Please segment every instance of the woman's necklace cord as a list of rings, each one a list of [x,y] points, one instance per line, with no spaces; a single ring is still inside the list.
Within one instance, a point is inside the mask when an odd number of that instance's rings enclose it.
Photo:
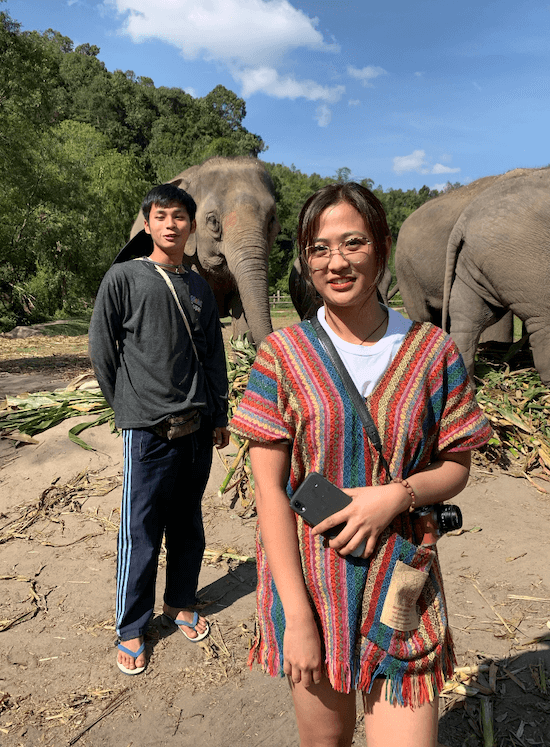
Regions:
[[[382,326],[387,320],[389,317],[387,310],[384,315],[384,317],[381,323],[377,325],[377,327],[368,333],[366,337],[364,338],[360,344],[363,345],[368,339],[370,337],[376,333]]]
[[[145,258],[152,263],[173,271],[177,274],[183,274],[186,272],[186,268],[183,263],[178,264],[178,265],[159,262],[160,261],[153,260],[149,257]]]

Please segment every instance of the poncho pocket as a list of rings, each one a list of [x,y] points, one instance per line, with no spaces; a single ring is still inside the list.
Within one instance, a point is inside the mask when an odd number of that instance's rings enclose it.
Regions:
[[[387,696],[393,701],[415,705],[433,699],[452,670],[452,651],[446,616],[445,604],[435,549],[430,546],[416,546],[388,527],[381,535],[371,560],[364,592],[361,632],[361,672],[359,688],[369,690],[374,678],[379,675],[387,678]]]

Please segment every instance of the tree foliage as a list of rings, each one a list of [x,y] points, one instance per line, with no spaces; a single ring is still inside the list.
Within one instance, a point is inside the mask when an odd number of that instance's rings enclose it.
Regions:
[[[372,180],[365,180],[361,183],[373,190],[373,191],[383,204],[386,213],[388,224],[393,241],[396,241],[401,225],[408,216],[428,200],[439,195],[438,190],[431,190],[425,185],[420,190],[413,189],[405,191],[398,189],[392,189],[384,191],[380,185],[374,189],[369,185],[373,184]]]
[[[98,57],[100,50],[95,44],[81,44],[75,48],[71,39],[54,30],[22,32],[19,24],[4,12],[0,13],[0,210],[3,219],[0,225],[0,330],[90,308],[101,278],[128,235],[143,195],[150,187],[211,156],[257,155],[266,149],[262,139],[244,129],[245,101],[220,85],[204,97],[196,99],[180,89],[156,88],[151,78],[139,78],[131,71],[109,72]]]
[[[25,32],[6,12],[0,12],[0,251],[0,330],[89,309],[101,278],[128,235],[143,195],[149,188],[212,156],[258,156],[267,149],[262,139],[242,126],[246,113],[246,102],[220,84],[203,98],[195,98],[179,88],[156,87],[150,78],[136,76],[132,70],[110,72],[99,58],[100,48],[88,42],[75,47],[71,39],[54,30]],[[284,291],[294,258],[297,220],[302,203],[317,189],[334,181],[349,181],[352,171],[347,166],[337,169],[334,177],[304,174],[293,166],[266,163],[275,186],[281,232],[270,257],[270,286]],[[401,223],[414,210],[437,193],[425,187],[418,191],[384,190],[379,186],[375,191],[385,205],[392,235],[395,239]],[[373,189],[374,183],[368,179],[362,183]]]

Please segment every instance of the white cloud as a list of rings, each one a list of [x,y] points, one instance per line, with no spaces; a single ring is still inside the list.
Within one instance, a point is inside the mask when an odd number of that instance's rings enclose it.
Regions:
[[[326,104],[322,104],[316,109],[315,118],[317,122],[320,127],[327,127],[330,122],[332,118],[332,112]]]
[[[393,169],[395,173],[400,174],[411,171],[415,171],[422,174],[438,174],[457,173],[461,171],[460,167],[454,168],[437,163],[431,166],[426,158],[426,152],[423,150],[414,150],[411,154],[404,156],[397,156],[393,158]],[[451,156],[445,154],[442,160],[450,160]]]
[[[425,72],[423,72],[418,71],[413,74],[417,77],[423,77],[424,73]]]
[[[425,164],[425,151],[421,150],[415,150],[412,154],[405,156],[396,156],[393,160],[393,171],[399,174],[411,171],[421,171]]]
[[[349,106],[356,106],[360,105],[361,101],[358,99],[350,99],[348,102]]]
[[[202,57],[209,60],[219,60],[234,64],[264,64],[279,58],[287,51],[304,47],[320,51],[338,52],[340,47],[336,43],[327,44],[317,29],[318,19],[312,19],[285,0],[156,0],[104,0],[126,16],[122,30],[136,42],[154,38],[176,46],[186,59]]]
[[[318,28],[318,20],[295,8],[286,0],[156,0],[104,0],[104,6],[114,7],[124,17],[122,32],[138,43],[150,39],[156,39],[175,46],[184,58],[191,60],[200,59],[225,65],[234,79],[242,84],[242,95],[246,97],[258,92],[279,98],[297,98],[334,103],[340,99],[345,90],[344,86],[324,86],[310,80],[299,80],[291,74],[281,76],[276,67],[290,51],[302,48],[319,52],[339,53],[341,47],[335,42],[326,42]]]
[[[439,163],[438,163],[433,166],[431,170],[425,173],[438,174],[457,173],[461,170],[458,166],[457,168],[452,168]]]
[[[183,90],[188,94],[195,98],[197,97],[197,93],[195,89],[191,87],[188,87]]]
[[[283,77],[279,75],[276,69],[267,67],[253,68],[233,72],[234,77],[241,82],[243,88],[242,93],[245,98],[260,91],[276,98],[288,98],[293,100],[297,98],[305,98],[312,101],[322,100],[328,103],[336,103],[345,91],[345,86],[337,86],[329,87],[320,85],[310,80],[297,81],[293,76],[289,75]]]
[[[388,74],[387,71],[380,67],[369,66],[359,69],[352,66],[348,66],[347,71],[350,76],[361,81],[362,84],[367,87],[372,87],[373,85],[370,81],[381,75]]]
[[[447,182],[443,183],[434,184],[432,188],[440,192],[443,192],[447,190]]]

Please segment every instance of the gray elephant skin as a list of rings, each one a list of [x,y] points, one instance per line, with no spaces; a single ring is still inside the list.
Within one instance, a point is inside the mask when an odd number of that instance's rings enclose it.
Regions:
[[[481,332],[493,321],[509,310],[523,321],[530,343],[535,365],[544,384],[550,386],[550,167],[526,172],[497,180],[470,202],[458,218],[450,235],[447,249],[443,312],[446,318],[447,305],[450,322],[450,333],[460,349],[469,372],[473,376],[475,353]]]
[[[244,157],[229,158],[213,157],[199,165],[191,167],[169,181],[192,195],[197,204],[196,230],[187,243],[185,253],[187,263],[208,281],[213,290],[221,317],[233,316],[235,333],[241,334],[249,330],[255,343],[259,343],[272,329],[269,304],[268,271],[268,258],[274,241],[280,229],[277,219],[273,184],[269,175],[262,163],[256,159]],[[143,216],[141,210],[131,230],[131,239],[143,229]]]
[[[517,169],[502,175],[484,177],[472,183],[450,191],[424,204],[406,219],[400,229],[396,246],[395,265],[397,283],[409,317],[419,321],[430,321],[439,326],[443,326],[442,319],[443,295],[447,247],[451,231],[464,209],[483,192],[498,182],[516,178],[530,172],[525,169]],[[483,334],[482,340],[492,340],[505,343],[511,343],[513,332],[513,318],[510,312]]]

